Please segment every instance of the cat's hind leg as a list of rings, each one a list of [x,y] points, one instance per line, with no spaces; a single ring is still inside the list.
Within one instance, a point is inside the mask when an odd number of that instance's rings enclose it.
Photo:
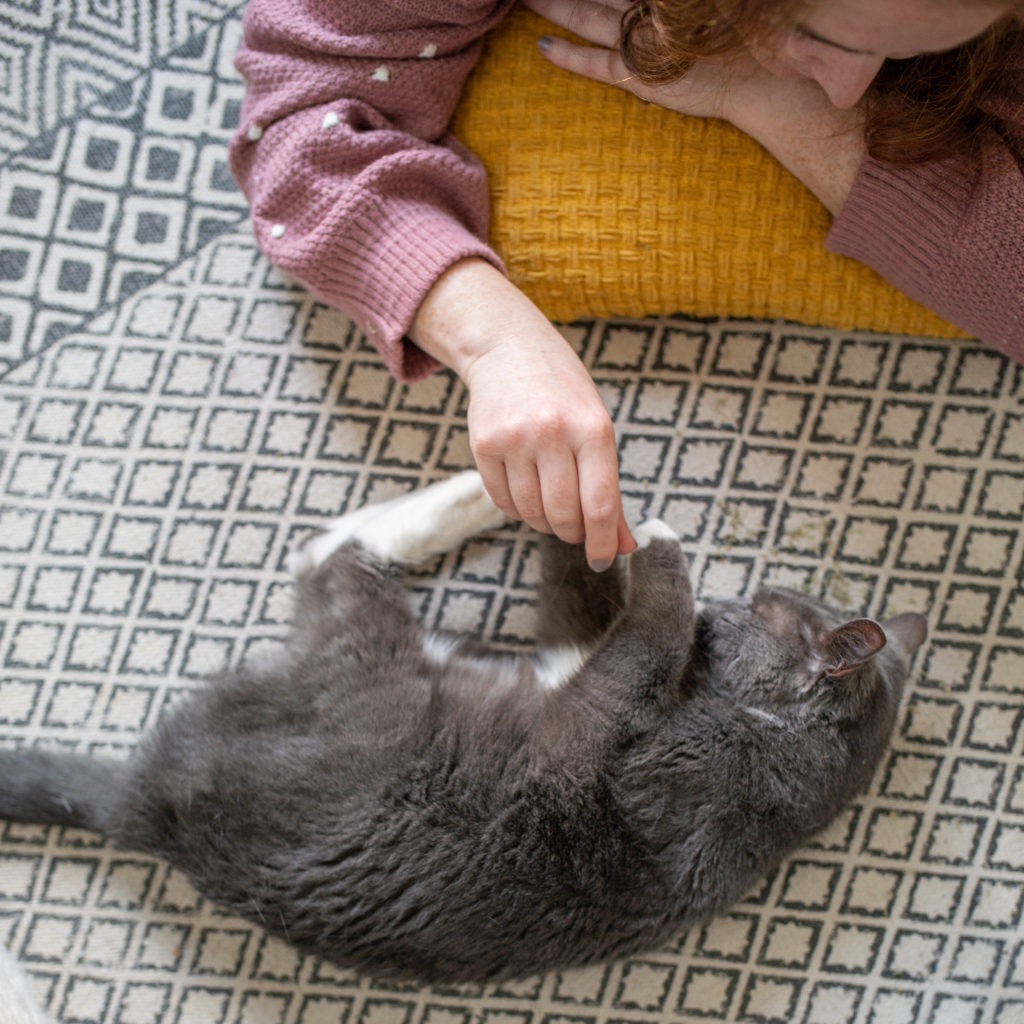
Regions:
[[[411,564],[450,550],[477,533],[501,525],[506,519],[489,499],[477,472],[467,472],[420,490],[378,504],[366,506],[328,523],[325,529],[312,536],[292,554],[288,564],[297,578],[295,621],[291,637],[292,647],[311,650],[322,648],[325,638],[344,628],[345,633],[373,646],[375,637],[379,639],[378,657],[418,643],[423,630],[412,614],[400,576],[389,568],[395,564]]]
[[[18,962],[2,943],[0,946],[0,1020],[9,1024],[48,1024],[50,1018],[46,1016],[37,1001],[35,991],[29,979]]]
[[[411,565],[454,549],[476,534],[503,525],[505,517],[488,496],[478,472],[466,471],[441,482],[379,504],[366,506],[332,521],[290,556],[289,567],[295,575],[302,575],[320,566],[343,544],[354,541],[385,562]]]

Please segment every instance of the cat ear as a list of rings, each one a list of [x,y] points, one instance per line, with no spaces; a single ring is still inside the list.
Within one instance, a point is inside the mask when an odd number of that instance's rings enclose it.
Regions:
[[[905,654],[910,655],[924,642],[927,636],[927,620],[922,614],[907,612],[886,620],[882,623],[882,627],[890,642],[901,649]]]
[[[871,659],[886,645],[886,635],[877,623],[868,619],[855,619],[822,634],[820,640],[820,651],[826,677],[839,680]]]

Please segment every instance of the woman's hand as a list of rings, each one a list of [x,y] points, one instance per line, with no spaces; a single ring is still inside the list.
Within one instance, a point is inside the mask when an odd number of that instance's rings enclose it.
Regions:
[[[629,0],[523,0],[524,6],[594,45],[580,46],[561,38],[542,36],[541,48],[551,62],[569,71],[625,90],[644,100],[680,113],[702,117],[726,118],[727,72],[731,61],[697,65],[684,78],[665,84],[650,86],[644,84],[627,70],[618,49],[622,14],[631,6]]]
[[[588,41],[592,46],[577,45],[561,38],[542,37],[541,49],[548,60],[563,69],[630,92],[641,99],[685,115],[724,119],[757,140],[803,183],[836,215],[841,209],[866,153],[860,106],[844,111],[833,106],[820,86],[812,78],[782,77],[767,70],[746,50],[696,63],[681,79],[663,85],[645,85],[627,71],[618,49],[621,17],[630,0],[522,0],[529,9]]]
[[[611,421],[589,374],[569,345],[531,301],[490,264],[477,258],[454,265],[435,285],[422,304],[410,334],[423,349],[457,371],[468,386],[470,397],[468,420],[471,449],[491,498],[506,514],[571,543],[585,542],[589,563],[597,570],[608,568],[617,553],[626,553],[636,547],[624,518],[618,482],[617,446]]]

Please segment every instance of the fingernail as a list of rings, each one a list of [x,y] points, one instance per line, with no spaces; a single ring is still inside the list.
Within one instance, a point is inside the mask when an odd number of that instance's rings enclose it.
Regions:
[[[589,561],[589,565],[594,572],[601,573],[607,570],[611,564],[611,560],[604,558],[596,558]]]
[[[543,52],[549,51],[553,43],[553,38],[548,35],[543,35],[538,38],[537,43],[538,48]]]

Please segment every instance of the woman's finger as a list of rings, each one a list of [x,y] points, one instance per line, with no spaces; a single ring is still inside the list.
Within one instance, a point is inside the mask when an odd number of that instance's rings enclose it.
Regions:
[[[617,452],[613,433],[608,438],[595,440],[581,446],[576,459],[581,506],[584,523],[588,563],[598,572],[609,567],[618,553],[630,551],[635,546],[625,522],[619,485]]]
[[[604,48],[579,46],[561,38],[546,36],[537,42],[545,56],[551,63],[565,70],[602,83],[615,86],[634,93],[639,84],[626,68],[618,51]]]
[[[545,514],[541,485],[536,465],[531,461],[512,458],[505,461],[505,467],[511,499],[516,511],[514,518],[523,520],[535,530],[545,533],[553,532]]]
[[[507,516],[512,519],[520,519],[508,482],[504,461],[496,458],[479,458],[475,459],[485,488],[494,504]]]
[[[574,544],[584,541],[585,534],[576,461],[570,448],[564,445],[549,445],[542,450],[538,468],[545,518],[553,533],[563,541]]]
[[[693,70],[683,78],[661,85],[647,85],[628,71],[618,51],[599,47],[579,46],[561,38],[547,36],[538,41],[543,54],[550,62],[567,71],[623,90],[646,102],[653,103],[679,113],[707,117],[722,117],[729,81],[726,64],[702,64],[703,76],[696,77]]]
[[[543,37],[539,44],[545,57],[555,65],[567,71],[607,84],[630,90],[633,78],[627,70],[617,51],[603,48],[579,46],[559,37]]]
[[[617,47],[619,41],[621,17],[628,3],[607,3],[594,0],[524,0],[525,5],[544,18],[594,44],[609,48]]]

